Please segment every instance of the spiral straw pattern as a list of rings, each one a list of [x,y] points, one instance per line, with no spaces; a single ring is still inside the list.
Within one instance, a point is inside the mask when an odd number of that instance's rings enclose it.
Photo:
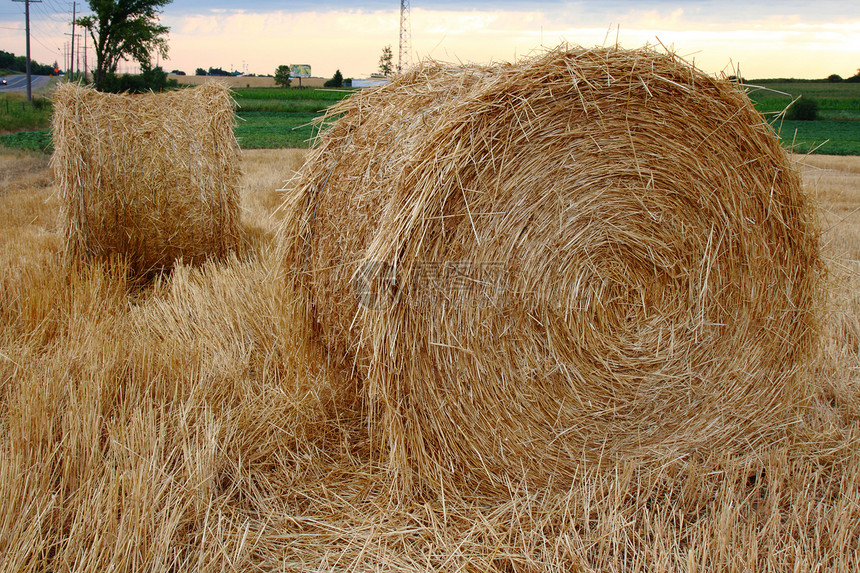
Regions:
[[[383,87],[356,93],[328,113],[333,122],[321,135],[285,204],[284,253],[315,336],[331,357],[361,379],[372,433],[390,468],[406,486],[500,488],[521,478],[540,486],[568,486],[578,467],[622,457],[654,458],[713,452],[743,452],[777,436],[807,397],[806,373],[816,348],[821,270],[817,228],[796,172],[774,134],[736,84],[708,76],[672,54],[614,48],[578,49],[563,47],[518,63],[489,67],[444,65],[428,61]]]

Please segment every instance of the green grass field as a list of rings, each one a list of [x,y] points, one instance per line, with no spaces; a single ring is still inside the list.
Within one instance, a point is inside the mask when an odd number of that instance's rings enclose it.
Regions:
[[[241,147],[245,149],[296,147],[300,148],[309,147],[312,139],[318,131],[318,127],[312,124],[313,120],[324,113],[326,108],[352,93],[355,90],[337,90],[306,88],[301,89],[289,88],[247,88],[235,90],[234,97],[238,105],[237,115],[239,119],[235,132]]]
[[[243,112],[238,113],[239,119],[235,129],[235,133],[241,148],[246,149],[277,148],[298,148],[309,147],[311,139],[316,135],[318,128],[311,123],[319,114],[304,112],[285,113],[281,112]]]
[[[799,153],[809,152],[838,155],[860,155],[860,83],[795,80],[750,80],[745,83],[745,88],[756,107],[772,124],[786,146]],[[235,133],[243,149],[308,147],[318,128],[311,125],[312,120],[322,114],[326,108],[352,93],[352,89],[287,88],[239,88],[234,91],[238,120]],[[0,98],[0,146],[50,152],[50,103],[45,99],[30,107],[19,94],[2,94]],[[780,115],[796,97],[812,97],[818,102],[819,116],[818,121],[786,121]]]
[[[5,92],[0,95],[0,134],[6,134],[24,130],[30,130],[40,128],[49,124],[52,111],[51,101],[43,97],[34,97],[32,102],[28,103],[24,95],[16,92]]]
[[[234,95],[237,105],[237,122],[235,133],[241,147],[245,149],[274,148],[307,148],[319,129],[311,123],[330,106],[354,91],[305,88],[301,89],[259,88],[243,88],[235,90]],[[34,107],[25,103],[20,95],[0,95],[0,145],[11,148],[48,152],[52,151],[49,126],[51,113],[49,100],[39,100]]]
[[[783,146],[795,152],[804,154],[809,152],[832,155],[860,155],[860,121],[836,121],[828,120],[806,121],[791,121],[786,120],[773,122],[773,126],[780,137]]]
[[[308,88],[299,89],[291,88],[241,88],[234,91],[234,97],[239,107],[238,111],[240,115],[259,112],[310,113],[321,113],[330,105],[344,98],[356,90],[346,89],[335,90]]]
[[[807,153],[812,151],[816,153],[838,155],[860,155],[860,83],[794,80],[751,80],[744,83],[748,94],[759,111],[768,119],[779,134],[784,145],[799,153]],[[788,121],[781,117],[783,111],[797,98],[814,98],[818,107],[818,121]]]

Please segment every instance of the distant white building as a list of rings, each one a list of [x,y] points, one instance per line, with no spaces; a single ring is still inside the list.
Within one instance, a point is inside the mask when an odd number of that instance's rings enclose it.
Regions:
[[[390,82],[389,78],[381,77],[373,77],[365,79],[355,78],[352,79],[352,87],[357,88],[378,87],[386,84]]]

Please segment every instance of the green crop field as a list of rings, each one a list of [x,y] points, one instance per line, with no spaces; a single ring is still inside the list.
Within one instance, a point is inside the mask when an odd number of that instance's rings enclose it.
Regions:
[[[834,155],[860,155],[860,121],[839,121],[827,120],[805,121],[791,121],[785,120],[773,122],[773,126],[780,137],[783,146],[797,153],[816,153]]]
[[[758,110],[764,115],[780,135],[783,145],[799,153],[811,152],[838,155],[860,155],[860,83],[798,80],[750,80],[745,83],[745,89]],[[783,113],[792,102],[799,98],[810,98],[815,100],[818,110],[818,119],[813,121],[791,121],[783,119]]]
[[[330,105],[340,100],[354,91],[350,89],[341,89],[337,90],[306,88],[301,89],[289,88],[242,88],[234,90],[234,98],[238,105],[239,115],[258,112],[315,113],[321,113]]]
[[[355,91],[348,89],[337,90],[306,88],[238,88],[233,94],[237,104],[237,122],[235,133],[241,147],[245,149],[272,148],[307,148],[319,127],[312,124],[313,120],[323,114],[328,107]],[[25,103],[19,95],[0,96],[0,146],[46,152],[52,151],[49,126],[52,109],[48,100],[37,100],[35,107]]]
[[[247,149],[265,148],[308,147],[319,128],[312,125],[312,121],[323,114],[327,107],[339,101],[354,91],[348,89],[336,90],[305,88],[301,89],[265,88],[241,88],[234,91],[234,98],[238,105],[237,115],[239,119],[235,132],[241,147]]]
[[[318,128],[311,123],[319,115],[314,113],[299,113],[257,112],[245,113],[239,112],[239,120],[235,129],[235,133],[241,148],[246,149],[302,147],[309,147],[310,140],[316,135]]]
[[[860,155],[860,83],[799,80],[749,80],[743,86],[756,107],[773,126],[785,146],[800,154],[809,152],[839,155]],[[353,89],[287,88],[237,88],[233,94],[237,104],[237,125],[234,133],[243,149],[308,147],[318,130],[311,122],[323,114],[326,108],[352,93]],[[31,106],[18,94],[0,95],[0,146],[51,152],[49,125],[51,110],[50,101],[40,98]],[[781,114],[797,97],[814,98],[818,106],[818,119],[814,121],[787,121]]]

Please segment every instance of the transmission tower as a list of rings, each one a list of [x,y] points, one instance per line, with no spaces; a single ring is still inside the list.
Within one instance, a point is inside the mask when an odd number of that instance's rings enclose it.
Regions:
[[[411,36],[410,13],[410,4],[409,0],[401,0],[400,7],[400,26],[399,53],[397,69],[398,74],[402,72],[411,65]]]

